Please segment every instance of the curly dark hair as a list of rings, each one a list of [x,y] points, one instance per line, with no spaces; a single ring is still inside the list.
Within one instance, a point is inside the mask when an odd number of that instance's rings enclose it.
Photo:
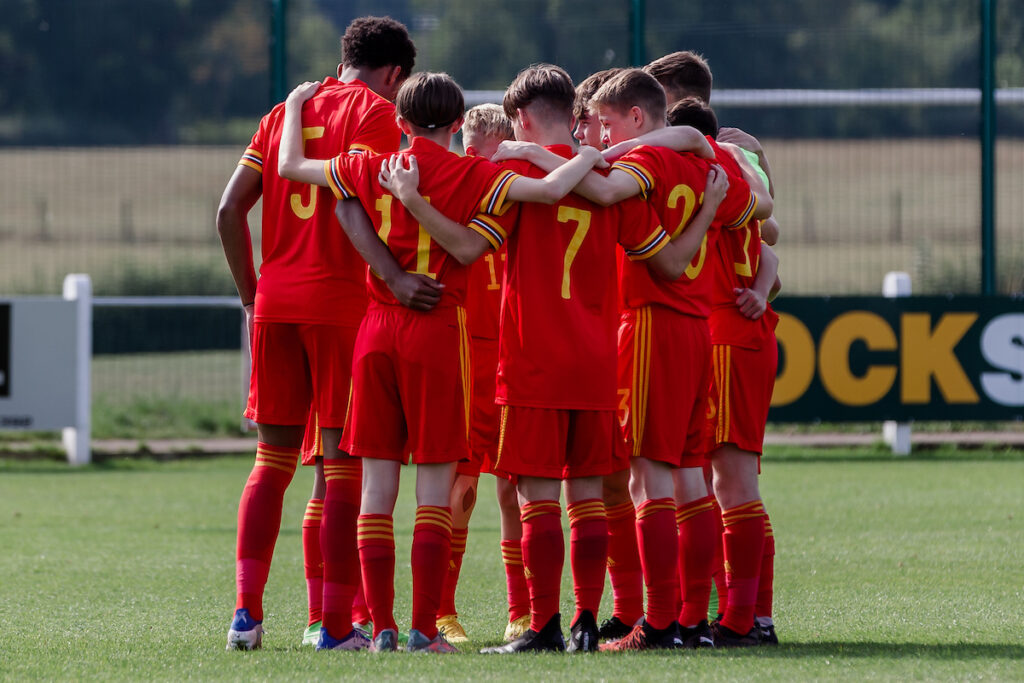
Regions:
[[[416,49],[404,24],[389,17],[377,17],[369,16],[355,19],[347,28],[341,40],[343,63],[350,66],[376,68],[384,66],[401,66],[400,78],[404,79],[410,75],[415,63]]]

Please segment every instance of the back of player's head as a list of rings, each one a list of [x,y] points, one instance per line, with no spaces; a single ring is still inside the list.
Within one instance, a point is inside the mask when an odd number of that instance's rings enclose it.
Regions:
[[[623,69],[623,71],[606,82],[596,91],[591,99],[591,104],[614,109],[620,112],[626,112],[636,105],[652,120],[665,120],[666,99],[664,90],[655,78],[638,68]]]
[[[689,51],[680,51],[663,56],[644,67],[645,71],[655,77],[664,88],[669,101],[673,102],[688,96],[698,97],[706,102],[710,102],[712,83],[712,74],[707,62],[703,56]]]
[[[716,114],[708,104],[699,98],[695,97],[687,97],[680,100],[670,107],[667,115],[667,119],[670,126],[690,125],[706,136],[717,137],[719,126]]]
[[[576,119],[580,119],[584,116],[594,94],[602,85],[613,77],[620,73],[624,69],[618,68],[612,68],[592,74],[577,85],[573,107],[573,115]]]
[[[549,64],[535,64],[522,70],[516,77],[505,92],[503,103],[504,112],[510,119],[515,117],[517,110],[532,106],[534,110],[542,116],[568,118],[572,110],[575,92],[571,78],[565,70],[560,67]]]
[[[443,129],[459,120],[463,115],[465,109],[463,92],[457,83],[446,73],[418,72],[404,82],[398,92],[395,102],[397,113],[410,124],[418,128],[428,130]]]
[[[463,128],[463,137],[476,136],[504,140],[514,139],[514,133],[511,120],[506,116],[502,107],[493,103],[488,103],[474,106],[466,112]]]
[[[342,60],[345,65],[357,67],[376,68],[387,66],[400,66],[400,79],[407,78],[411,74],[415,61],[416,49],[405,26],[401,23],[389,17],[377,17],[369,16],[355,19],[347,28],[341,40],[342,46]]]

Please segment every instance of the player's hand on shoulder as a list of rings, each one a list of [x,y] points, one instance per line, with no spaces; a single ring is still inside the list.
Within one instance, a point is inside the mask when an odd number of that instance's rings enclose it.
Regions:
[[[716,141],[720,143],[730,143],[747,150],[756,154],[763,151],[760,142],[753,136],[738,128],[730,127],[723,127],[719,131]]]
[[[434,308],[440,300],[443,293],[444,285],[422,274],[410,273],[402,271],[394,280],[386,283],[394,296],[402,305],[417,311],[428,311]]]
[[[492,157],[490,161],[497,162],[511,160],[529,160],[531,155],[539,146],[534,143],[521,141],[505,140],[500,143],[496,152]]]
[[[286,103],[300,104],[312,98],[322,84],[316,81],[307,81],[295,87],[287,97]]]
[[[607,168],[610,164],[605,158],[601,151],[594,147],[586,145],[581,145],[578,151],[578,155],[584,155],[587,159],[596,168]]]
[[[745,288],[734,288],[734,292],[737,296],[736,303],[741,313],[746,317],[752,320],[757,320],[762,316],[766,309],[767,303],[765,298],[753,289]]]
[[[727,194],[729,186],[729,181],[726,173],[720,165],[715,164],[711,166],[708,172],[704,194],[704,203],[716,206],[720,204]]]
[[[417,193],[419,181],[418,163],[414,155],[405,156],[396,154],[385,160],[381,167],[378,178],[381,187],[392,193],[401,201],[405,201]]]

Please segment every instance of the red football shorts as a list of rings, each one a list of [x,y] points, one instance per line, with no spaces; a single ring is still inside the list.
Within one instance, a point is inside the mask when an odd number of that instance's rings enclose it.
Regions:
[[[730,443],[745,451],[760,454],[762,450],[766,423],[776,375],[778,358],[775,340],[773,335],[760,350],[754,350],[728,345],[716,345],[712,346],[713,370],[707,409],[708,451],[722,444]]]
[[[258,423],[272,425],[306,425],[311,407],[317,412],[322,427],[343,429],[348,406],[351,364],[356,328],[338,325],[294,323],[255,322],[252,352],[253,356],[248,403],[244,415]]]
[[[593,476],[603,476],[610,473],[616,441],[619,437],[614,411],[596,411],[502,406],[498,456],[495,468],[499,473],[556,479],[569,479]]]
[[[417,312],[400,306],[371,303],[359,329],[353,356],[353,392],[348,426],[342,440],[343,450],[357,456],[391,460],[421,464],[455,462],[469,457],[468,426],[470,387],[469,344],[465,324],[465,311],[460,307],[448,307],[427,313]]]
[[[680,314],[658,306],[624,310],[619,331],[618,382],[620,402],[619,420],[626,443],[633,457],[641,456],[676,467],[702,467],[705,456],[704,434],[711,359],[711,345],[707,321],[701,318]]]
[[[499,420],[499,411],[495,401],[496,372],[498,360],[498,343],[496,339],[486,339],[471,337],[472,392],[469,441],[471,454],[468,460],[459,462],[457,473],[469,476],[477,475],[482,471],[491,472],[496,458]]]
[[[320,431],[317,414],[315,410],[310,410],[301,448],[301,463],[305,466],[311,466],[315,464],[315,458],[323,456],[323,448],[322,435]]]

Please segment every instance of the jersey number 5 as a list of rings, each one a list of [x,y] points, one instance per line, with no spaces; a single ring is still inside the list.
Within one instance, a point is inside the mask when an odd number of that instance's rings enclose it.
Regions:
[[[567,206],[559,206],[558,210],[557,219],[559,223],[577,222],[577,227],[569,243],[564,256],[561,289],[561,297],[567,300],[571,298],[570,275],[570,270],[583,241],[589,230],[592,215],[590,211]]]

